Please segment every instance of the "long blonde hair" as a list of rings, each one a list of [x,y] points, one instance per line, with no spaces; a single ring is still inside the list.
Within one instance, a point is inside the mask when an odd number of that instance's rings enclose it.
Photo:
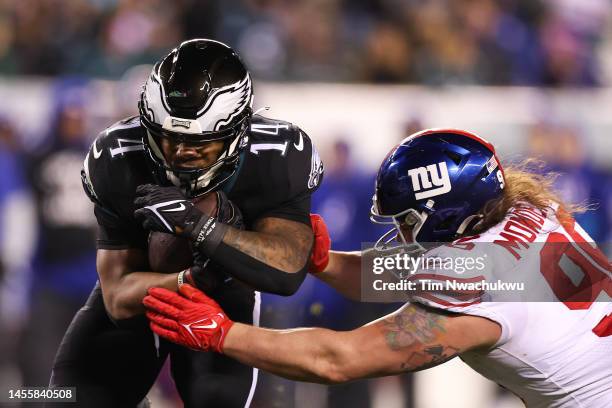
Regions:
[[[533,159],[528,159],[516,165],[511,165],[504,168],[505,185],[502,197],[488,202],[481,211],[482,219],[470,232],[471,234],[483,232],[502,221],[510,209],[522,202],[527,202],[542,210],[550,208],[552,203],[558,203],[564,214],[582,213],[590,208],[584,203],[578,204],[566,204],[554,190],[553,185],[559,174],[555,173],[536,173],[544,169],[544,164],[540,161]]]

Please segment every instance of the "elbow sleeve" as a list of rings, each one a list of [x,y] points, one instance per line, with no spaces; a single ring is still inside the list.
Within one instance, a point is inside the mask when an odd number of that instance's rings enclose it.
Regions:
[[[284,272],[254,258],[222,242],[217,248],[211,259],[216,262],[222,265],[229,274],[251,286],[256,290],[284,296],[288,296],[294,294],[298,289],[306,277],[307,271],[307,262],[299,271],[292,273]]]

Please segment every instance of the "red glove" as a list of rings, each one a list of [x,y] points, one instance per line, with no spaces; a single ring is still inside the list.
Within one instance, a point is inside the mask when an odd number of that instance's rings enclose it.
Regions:
[[[311,256],[309,270],[312,273],[319,273],[325,270],[329,261],[329,253],[331,245],[331,241],[326,224],[321,216],[317,214],[310,214],[311,223],[314,235],[314,243]]]
[[[208,351],[213,350],[222,354],[224,339],[234,322],[229,319],[218,304],[199,290],[188,284],[182,284],[179,289],[180,294],[161,288],[152,288],[148,290],[148,295],[144,298],[143,303],[147,309],[146,314],[150,321],[150,327],[158,335],[180,345],[199,351]]]

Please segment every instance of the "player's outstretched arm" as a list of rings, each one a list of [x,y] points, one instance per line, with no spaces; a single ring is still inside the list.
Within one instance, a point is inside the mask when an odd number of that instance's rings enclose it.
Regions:
[[[348,252],[334,251],[329,251],[329,262],[323,271],[313,273],[313,275],[333,288],[345,297],[356,301],[360,301],[361,291],[361,278],[360,274],[361,268],[361,251]]]
[[[312,228],[314,236],[314,242],[308,271],[344,296],[350,299],[359,301],[361,293],[361,281],[360,277],[361,259],[361,251],[347,252],[331,251],[331,239],[327,227],[323,218],[317,214],[310,214]]]
[[[462,315],[445,315],[414,304],[408,304],[389,316],[349,332],[337,332],[320,328],[277,331],[236,324],[228,334],[224,344],[224,353],[242,362],[294,380],[327,383],[340,383],[365,378],[397,374],[408,371],[416,371],[436,366],[468,350],[492,346],[499,338],[500,330],[498,325],[484,318]]]
[[[152,329],[159,335],[184,346],[206,351],[212,350],[224,353],[242,362],[294,380],[327,383],[340,383],[363,378],[390,375],[408,371],[416,371],[438,365],[466,351],[494,346],[502,331],[498,324],[484,318],[466,315],[446,314],[414,304],[407,304],[394,313],[352,331],[340,332],[319,328],[309,328],[285,330],[270,330],[232,322],[214,301],[201,292],[188,285],[184,285],[179,289],[182,295],[162,289],[152,288],[144,299]]]

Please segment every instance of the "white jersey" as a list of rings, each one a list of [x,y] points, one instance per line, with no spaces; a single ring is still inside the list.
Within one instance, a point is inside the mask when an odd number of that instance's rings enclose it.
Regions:
[[[530,407],[612,407],[612,283],[610,263],[575,221],[560,211],[541,211],[528,204],[511,210],[503,221],[483,234],[460,240],[453,244],[433,249],[426,255],[454,258],[468,254],[474,257],[483,256],[487,257],[486,268],[473,272],[466,272],[461,278],[472,283],[484,275],[487,281],[527,282],[532,290],[526,301],[516,301],[521,291],[481,289],[476,296],[474,291],[430,292],[415,296],[414,300],[435,308],[488,318],[501,326],[501,338],[491,350],[462,353],[461,358],[475,370],[518,395]],[[420,269],[415,275],[416,279],[442,280],[445,272]],[[582,276],[567,276],[568,262],[578,266]],[[587,290],[588,302],[583,294],[575,303],[568,294]]]

